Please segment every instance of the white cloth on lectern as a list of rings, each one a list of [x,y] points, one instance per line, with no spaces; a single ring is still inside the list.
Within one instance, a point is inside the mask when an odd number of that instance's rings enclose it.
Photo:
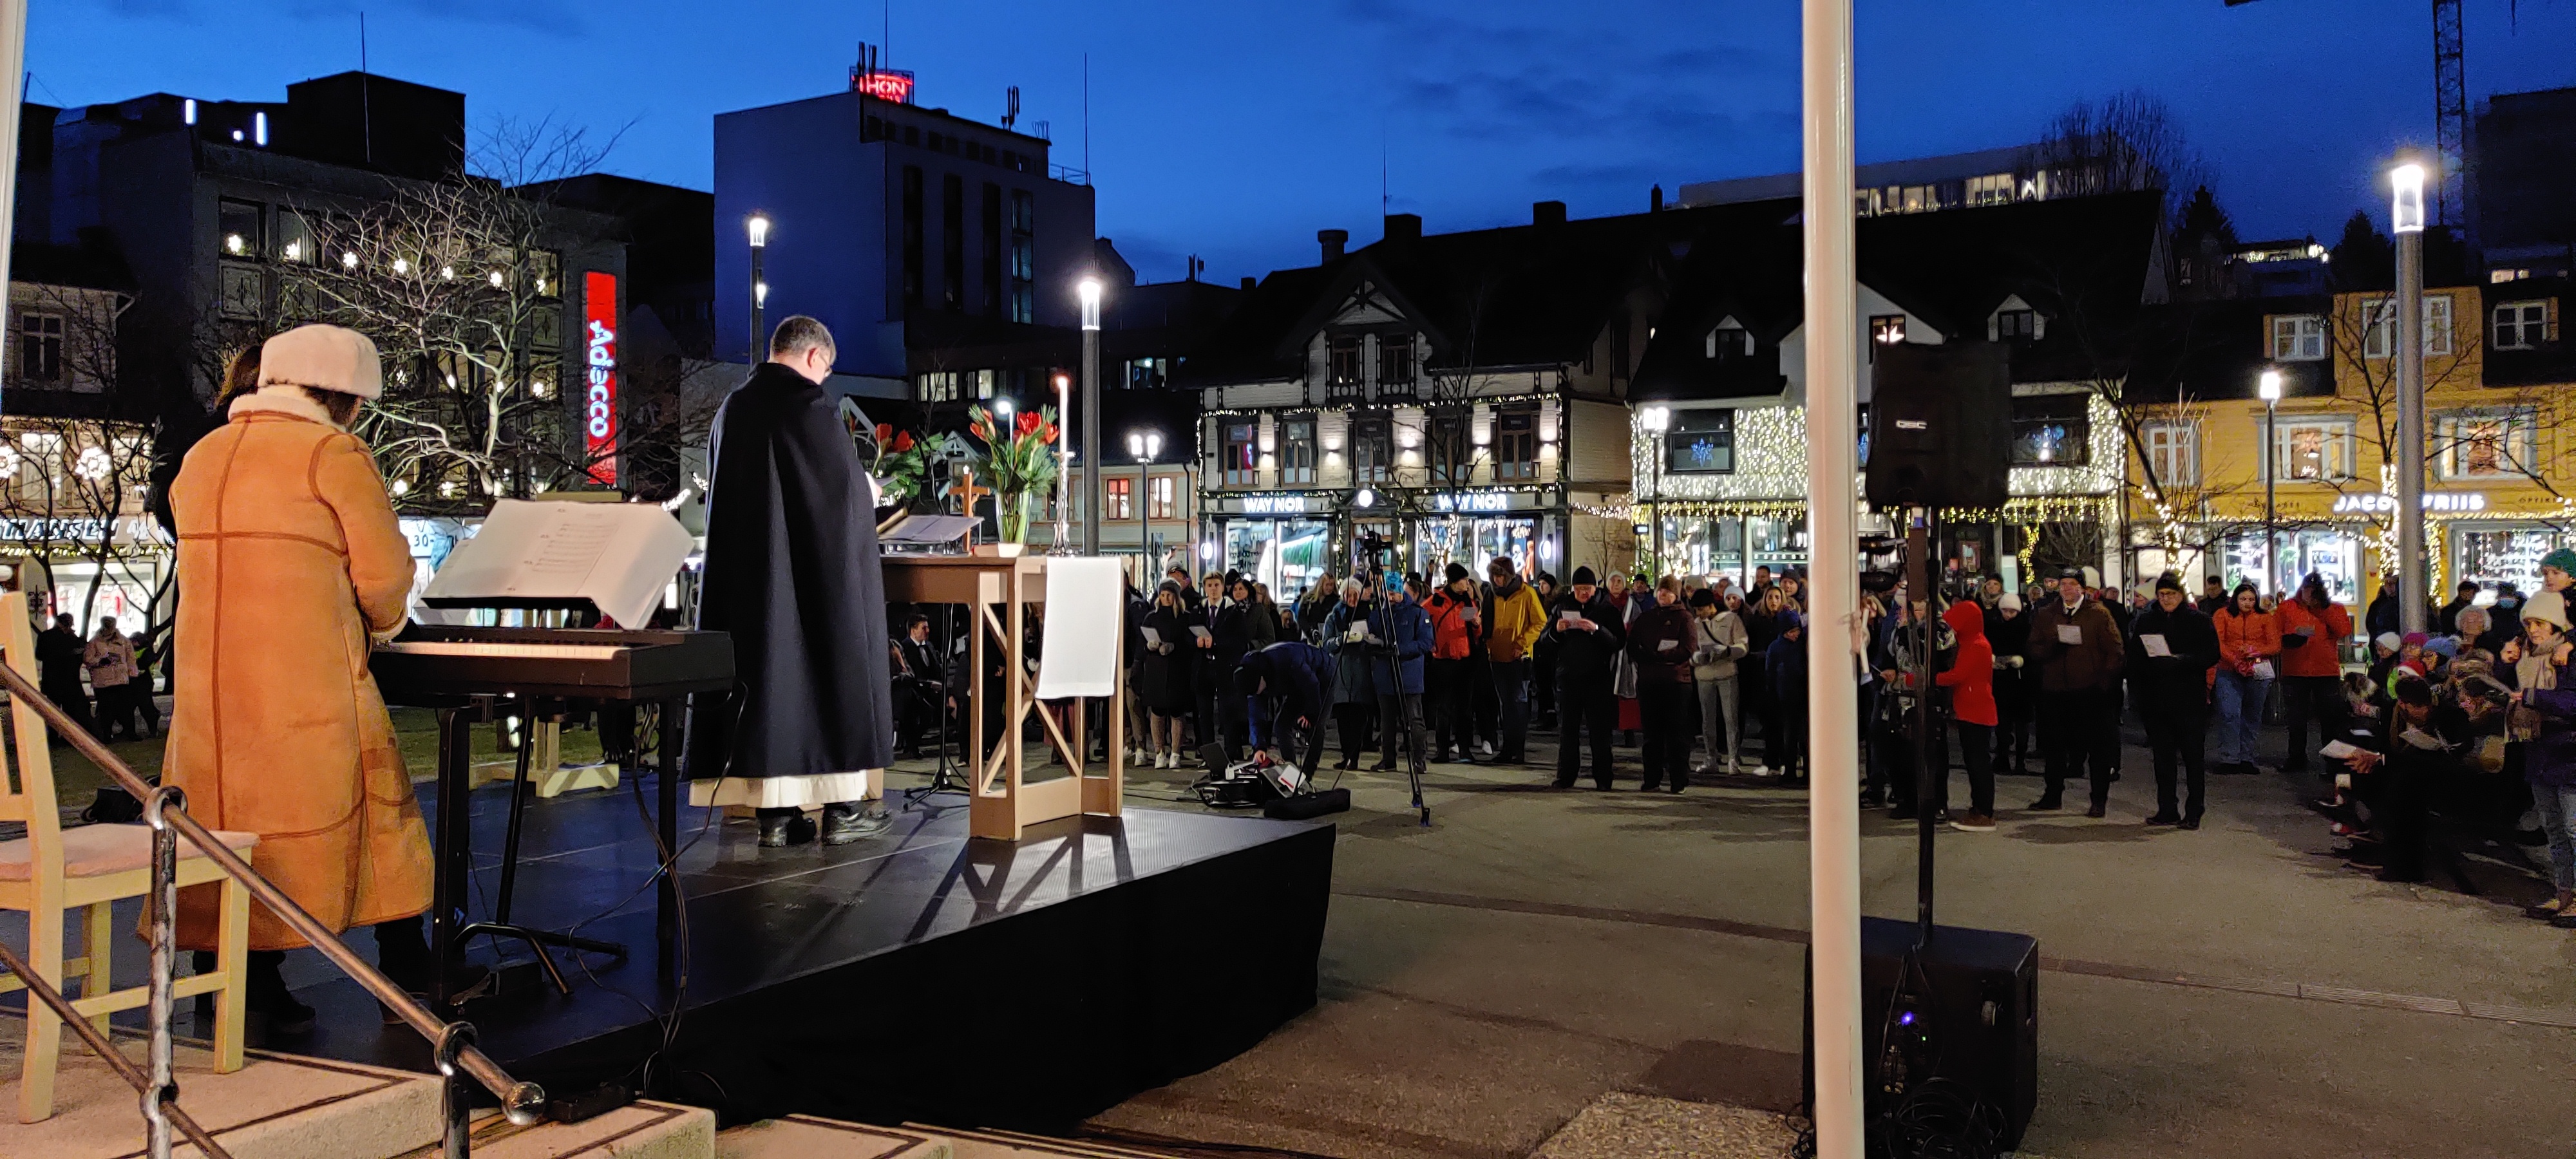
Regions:
[[[787,808],[814,809],[830,803],[856,801],[867,797],[872,777],[881,785],[884,770],[862,770],[826,774],[756,778],[736,777],[694,780],[689,783],[689,803],[694,807],[748,806],[758,808]]]
[[[1122,564],[1117,558],[1047,557],[1046,562],[1045,640],[1035,696],[1049,700],[1071,697],[1107,697],[1115,692],[1119,671],[1119,649],[1124,630]]]

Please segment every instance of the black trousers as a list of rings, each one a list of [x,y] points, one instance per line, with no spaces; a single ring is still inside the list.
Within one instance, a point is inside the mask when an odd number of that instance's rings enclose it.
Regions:
[[[1407,746],[1412,769],[1419,772],[1427,765],[1426,733],[1423,717],[1423,696],[1419,693],[1380,695],[1378,713],[1382,763],[1393,764],[1397,758],[1399,739]]]
[[[2284,771],[2303,771],[2308,767],[2310,750],[2306,731],[2312,719],[2316,724],[2318,747],[2341,736],[2345,728],[2348,710],[2337,676],[2283,676],[2279,683],[2283,695],[2287,732],[2287,749],[2282,765]]]
[[[1434,750],[1444,760],[1451,759],[1451,754],[1469,755],[1472,748],[1473,724],[1469,714],[1474,690],[1472,683],[1475,660],[1461,659],[1429,659],[1426,674],[1427,709],[1434,737]]]
[[[1617,722],[1617,701],[1606,672],[1578,683],[1561,682],[1556,692],[1560,718],[1556,786],[1569,787],[1575,782],[1583,737],[1587,729],[1590,735],[1592,778],[1598,788],[1608,789],[1612,782],[1613,732]]]
[[[2206,707],[2194,704],[2170,705],[2149,703],[2141,705],[2141,714],[2153,756],[2157,793],[2157,811],[2159,816],[2177,816],[2177,762],[2183,777],[2187,779],[2187,795],[2178,816],[2197,821],[2203,814],[2205,790],[2205,761]]]
[[[1698,731],[1697,703],[1694,685],[1684,682],[1653,682],[1641,679],[1637,686],[1642,736],[1643,788],[1653,791],[1667,781],[1676,792],[1687,786],[1691,745]]]
[[[1368,747],[1373,707],[1365,703],[1350,702],[1333,705],[1333,713],[1338,723],[1345,763],[1355,764],[1363,751]]]
[[[1989,749],[1997,727],[1965,721],[1954,721],[1959,746],[1969,781],[1971,796],[1970,811],[1990,818],[1994,813],[1995,766],[1990,762]]]
[[[1505,731],[1504,709],[1495,684],[1493,666],[1488,658],[1482,655],[1475,655],[1462,662],[1468,666],[1467,697],[1472,717],[1472,734],[1474,738],[1499,744]],[[1462,743],[1472,750],[1473,742],[1462,739]]]
[[[1802,686],[1783,693],[1776,688],[1770,701],[1766,737],[1766,761],[1780,770],[1784,783],[1788,785],[1802,784],[1805,779],[1798,766],[1807,738],[1809,713],[1805,695],[1806,689]]]
[[[2040,739],[2045,761],[2046,797],[2059,798],[2068,779],[2088,777],[2092,803],[2107,803],[2118,742],[2118,704],[2115,693],[2102,690],[2041,692],[2038,704]]]
[[[1325,731],[1326,719],[1321,713],[1308,717],[1304,728],[1297,727],[1297,717],[1283,710],[1266,733],[1264,739],[1276,747],[1282,760],[1302,770],[1302,775],[1311,777],[1327,750]]]

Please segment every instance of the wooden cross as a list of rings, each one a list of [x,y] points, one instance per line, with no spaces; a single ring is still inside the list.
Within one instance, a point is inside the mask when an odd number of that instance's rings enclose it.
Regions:
[[[961,514],[971,516],[975,514],[973,509],[978,497],[995,494],[992,488],[975,486],[973,469],[960,466],[958,473],[958,481],[956,490],[962,501]]]

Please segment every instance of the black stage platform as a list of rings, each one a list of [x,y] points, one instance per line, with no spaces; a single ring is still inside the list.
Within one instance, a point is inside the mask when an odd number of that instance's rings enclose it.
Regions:
[[[464,1008],[483,1048],[517,1075],[567,1095],[608,1080],[647,1081],[654,1096],[716,1107],[728,1122],[799,1112],[856,1120],[1047,1128],[1079,1121],[1135,1094],[1229,1059],[1314,1003],[1335,840],[1332,826],[1133,808],[1121,819],[1075,818],[1032,828],[1019,844],[969,840],[963,795],[946,793],[899,817],[893,832],[847,846],[759,850],[749,821],[707,825],[707,810],[683,809],[681,866],[691,951],[681,1017],[664,1018],[680,994],[657,977],[651,873],[657,857],[631,786],[531,803],[513,917],[522,923],[624,942],[632,957],[583,956],[588,976],[558,950],[574,990],[478,1000]],[[373,1001],[342,978],[297,991],[321,1010],[321,1030],[280,1050],[427,1070],[427,1048],[406,1028],[381,1028]],[[496,785],[475,794],[476,918],[486,915],[508,795]],[[494,959],[488,939],[475,940],[474,959]]]

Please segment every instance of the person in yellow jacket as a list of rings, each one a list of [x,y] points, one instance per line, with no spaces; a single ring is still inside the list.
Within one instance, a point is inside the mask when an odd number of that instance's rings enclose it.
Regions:
[[[1532,648],[1544,627],[1546,612],[1536,594],[1520,576],[1509,557],[1497,556],[1487,565],[1490,586],[1484,619],[1488,625],[1485,648],[1499,703],[1501,745],[1492,762],[1499,764],[1525,764],[1525,744],[1528,730]]]
[[[258,390],[232,399],[227,422],[188,451],[170,493],[178,541],[174,711],[163,765],[165,780],[185,790],[189,812],[210,829],[255,832],[253,866],[329,928],[374,925],[381,966],[406,989],[426,990],[431,966],[419,919],[431,902],[432,858],[425,825],[368,661],[372,639],[401,627],[415,567],[369,448],[347,430],[362,403],[381,395],[379,358],[372,341],[350,329],[310,324],[274,336],[261,348]],[[247,1001],[254,1028],[273,1038],[310,1030],[314,1012],[291,996],[278,970],[285,951],[305,943],[268,910],[252,907]],[[179,943],[200,952],[214,949],[216,897],[211,886],[185,891],[180,904]]]

